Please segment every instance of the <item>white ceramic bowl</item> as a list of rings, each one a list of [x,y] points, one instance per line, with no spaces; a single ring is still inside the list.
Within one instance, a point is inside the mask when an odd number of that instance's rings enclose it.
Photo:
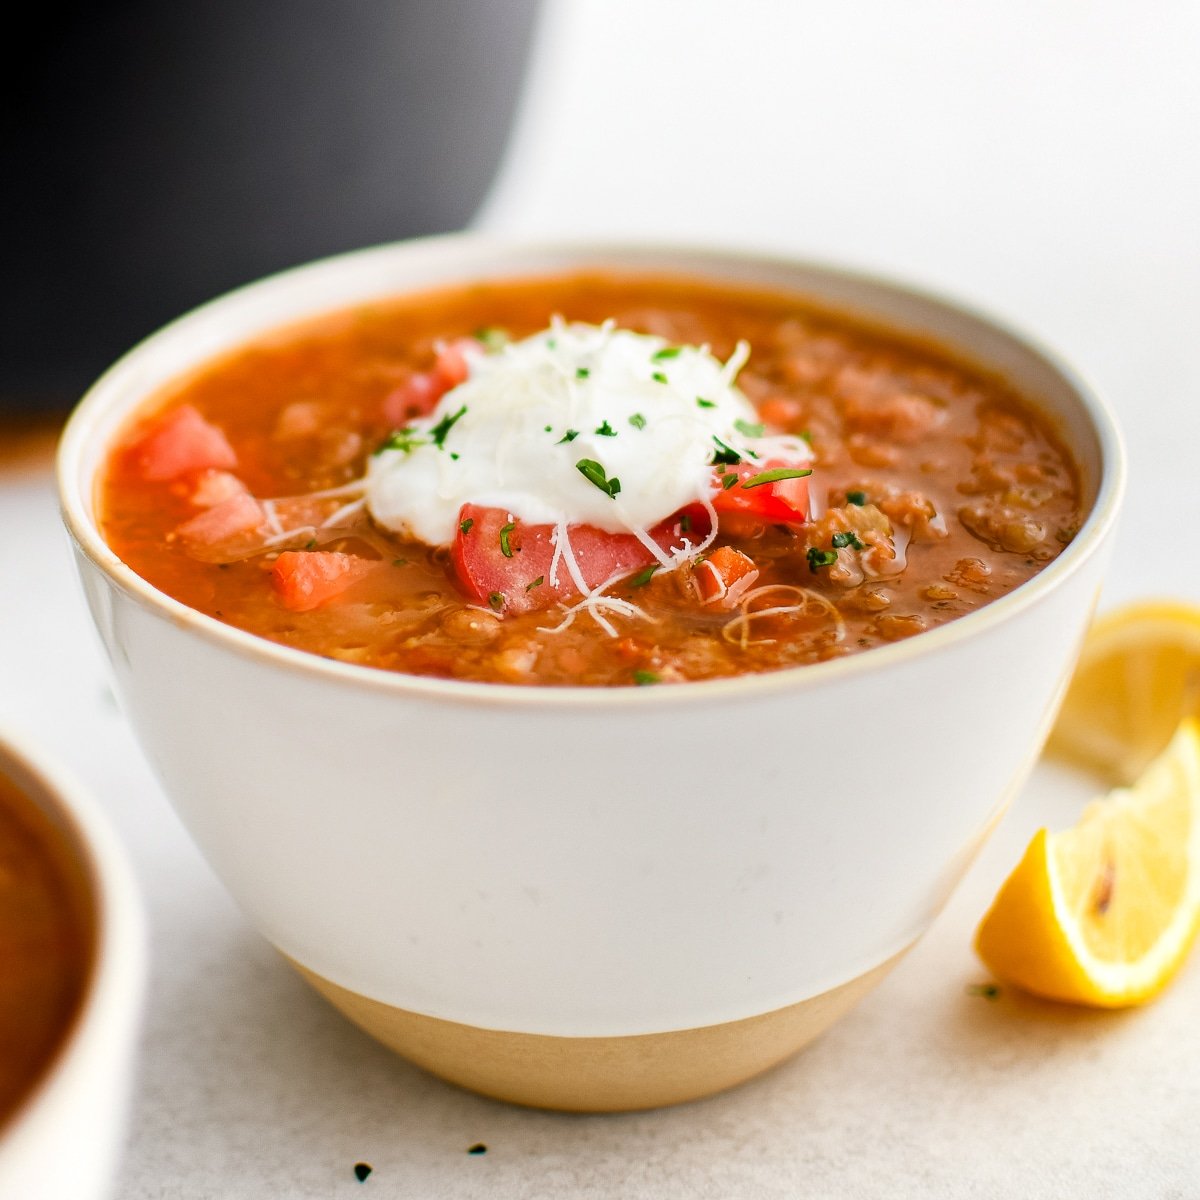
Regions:
[[[458,1082],[520,1101],[572,1108],[618,1108],[669,1102],[728,1086],[792,1052],[850,1003],[926,930],[1037,757],[1093,607],[1122,489],[1122,450],[1108,410],[1071,375],[1024,340],[957,305],[878,280],[800,263],[707,251],[585,245],[517,245],[463,235],[361,251],[274,277],[198,309],[140,345],[96,383],[69,423],[59,456],[62,503],[91,609],[110,654],[121,698],[174,803],[214,868],[260,930],[346,1012],[405,1054]],[[916,638],[841,660],[758,676],[649,689],[532,689],[396,675],[329,661],[264,641],[189,610],[138,578],[101,540],[93,514],[93,480],[117,429],[162,384],[265,330],[357,301],[486,277],[525,276],[587,266],[623,266],[787,288],[827,306],[929,337],[1005,376],[1038,401],[1078,460],[1089,517],[1074,542],[1036,578],[979,611]]]
[[[95,924],[96,945],[82,1006],[49,1065],[15,1114],[0,1130],[0,1197],[13,1200],[97,1200],[108,1195],[124,1131],[145,976],[143,915],[125,856],[101,813],[79,784],[32,750],[24,739],[7,730],[0,738],[0,771],[50,819],[70,855],[81,867]]]

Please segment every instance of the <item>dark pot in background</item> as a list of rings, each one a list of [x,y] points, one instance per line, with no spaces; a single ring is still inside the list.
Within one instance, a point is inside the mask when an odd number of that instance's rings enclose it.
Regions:
[[[210,0],[196,5],[147,1],[76,3],[26,11],[26,32],[7,40],[2,87],[6,97],[0,156],[0,409],[65,409],[99,371],[142,336],[201,301],[266,273],[348,248],[463,227],[482,200],[501,157],[526,63],[538,0],[351,0]]]

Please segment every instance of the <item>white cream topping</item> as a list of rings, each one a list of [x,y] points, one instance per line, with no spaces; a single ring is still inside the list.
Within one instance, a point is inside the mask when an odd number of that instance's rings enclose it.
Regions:
[[[603,326],[561,323],[491,354],[470,355],[468,380],[446,393],[429,418],[413,421],[400,441],[404,447],[384,449],[369,461],[366,504],[376,523],[431,545],[449,545],[456,535],[460,508],[466,503],[503,508],[516,519],[538,524],[586,524],[612,532],[642,533],[686,505],[708,499],[715,493],[713,461],[722,444],[751,462],[807,462],[812,454],[801,438],[759,436],[755,409],[733,383],[749,352],[743,342],[724,365],[703,347],[674,347],[661,338]],[[585,473],[577,466],[583,459],[599,465]]]

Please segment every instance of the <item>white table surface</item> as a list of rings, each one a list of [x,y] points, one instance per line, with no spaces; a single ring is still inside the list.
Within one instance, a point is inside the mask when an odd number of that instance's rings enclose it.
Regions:
[[[1070,823],[1091,785],[1053,766],[1042,766],[927,938],[856,1011],[796,1059],[736,1092],[672,1110],[611,1118],[525,1112],[447,1087],[377,1047],[313,995],[247,926],[178,825],[114,704],[58,524],[47,458],[0,471],[0,519],[9,544],[0,585],[0,723],[20,725],[91,784],[126,839],[150,910],[153,961],[139,1080],[117,1200],[369,1197],[622,1197],[1191,1197],[1200,1191],[1200,954],[1155,1006],[1123,1014],[1076,1012],[1003,993],[991,1000],[970,991],[988,978],[970,952],[970,931],[1035,827]],[[1105,603],[1158,592],[1200,599],[1195,530],[1200,504],[1194,453],[1200,431],[1200,71],[1200,9],[1182,0],[1135,8],[1112,0],[827,5],[709,0],[551,0],[530,92],[505,173],[480,223],[519,232],[652,234],[768,247],[879,268],[954,292],[1033,330],[1079,366],[1114,403],[1129,435],[1132,488]],[[352,1169],[361,1160],[375,1169],[360,1185]]]

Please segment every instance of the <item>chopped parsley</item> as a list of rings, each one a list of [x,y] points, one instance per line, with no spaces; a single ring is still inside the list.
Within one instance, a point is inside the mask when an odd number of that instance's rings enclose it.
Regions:
[[[696,397],[696,403],[699,408],[710,409],[717,407],[716,402],[700,397]]]
[[[734,423],[735,429],[744,436],[750,438],[759,438],[763,436],[765,431],[765,426],[760,423],[757,424],[748,422],[738,418]]]
[[[813,443],[813,437],[812,432],[806,429],[799,432],[798,436],[811,446]]]
[[[552,426],[550,425],[545,425],[544,428],[544,432],[552,432]]]
[[[599,427],[596,428],[595,433],[600,436],[613,437],[617,436],[617,432],[611,426],[607,420],[604,420]]]
[[[316,539],[312,538],[306,543],[304,548],[307,550],[314,550],[318,544]]]
[[[723,490],[728,490],[735,485],[738,481],[739,476],[735,473],[729,473],[720,477]]]
[[[632,588],[639,588],[648,584],[654,575],[659,569],[659,564],[651,564],[639,572],[630,579],[628,586]]]
[[[578,367],[575,373],[577,379],[587,379],[590,375],[590,370],[585,367]]]
[[[690,514],[686,512],[680,514],[679,527],[681,532],[690,532],[692,524]]]
[[[569,443],[579,436],[579,430],[568,429],[564,434],[557,444]]]
[[[661,677],[656,673],[648,670],[638,669],[633,672],[633,679],[635,684],[639,686],[647,686],[656,684],[661,682]]]
[[[504,348],[510,340],[509,334],[505,329],[498,327],[481,327],[474,332],[473,337],[482,344],[487,353],[495,353]]]
[[[812,474],[811,469],[791,468],[777,468],[758,473],[745,480],[742,485],[743,488],[751,488],[774,483],[789,479],[806,477]]]
[[[469,532],[474,523],[474,518],[466,518],[460,522],[459,527],[461,533],[465,535]]]
[[[646,418],[640,413],[634,413],[629,418],[629,424],[637,429],[644,429],[646,425]]]
[[[417,435],[417,431],[410,428],[402,428],[389,434],[374,452],[376,456],[388,450],[395,450],[409,453],[417,447],[428,444],[426,439]]]
[[[615,498],[621,490],[621,484],[617,477],[608,478],[602,465],[594,460],[584,458],[578,461],[576,467],[590,483],[606,493],[611,498]]]
[[[396,567],[402,567],[408,565],[408,559],[401,557],[393,560],[392,565]]]
[[[527,584],[525,590],[529,592],[540,586],[544,583],[544,576],[539,576]]]
[[[853,531],[847,531],[834,533],[831,540],[834,549],[844,548],[849,546],[857,550],[861,550],[865,548],[863,544]]]
[[[440,449],[444,448],[445,439],[454,425],[467,411],[467,407],[464,403],[455,413],[446,416],[429,432],[433,443]]]
[[[666,347],[655,352],[652,356],[652,360],[658,362],[665,361],[676,358],[681,353],[682,347]]]
[[[865,492],[860,490],[853,490],[848,492],[846,497],[848,505],[863,506],[867,503],[867,497]]]
[[[815,574],[821,568],[833,565],[837,560],[837,551],[821,549],[817,547],[810,547],[807,552],[807,559],[810,571]]]
[[[515,528],[515,523],[510,521],[501,527],[499,534],[499,542],[501,551],[504,557],[509,558],[513,557],[513,551],[510,544],[509,536]]]
[[[712,439],[717,448],[711,461],[713,465],[723,464],[728,465],[736,465],[742,461],[742,455],[714,435]]]
[[[654,381],[664,385],[669,383],[668,377],[663,372],[653,372],[651,376]]]
[[[967,994],[984,998],[990,1000],[994,1000],[998,999],[1001,993],[1000,987],[993,983],[988,983],[984,984],[974,984],[968,985],[966,989]]]
[[[493,610],[498,612],[504,607],[504,597],[502,593],[496,592],[491,592],[488,597],[488,603]]]

